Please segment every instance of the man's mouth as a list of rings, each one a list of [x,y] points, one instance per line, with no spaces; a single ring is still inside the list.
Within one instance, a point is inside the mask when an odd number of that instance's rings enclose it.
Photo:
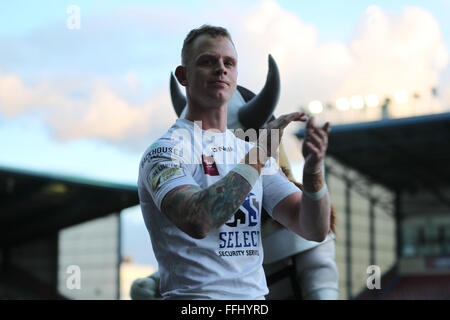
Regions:
[[[222,86],[229,86],[228,82],[221,80],[214,80],[210,82],[213,83],[211,84]]]

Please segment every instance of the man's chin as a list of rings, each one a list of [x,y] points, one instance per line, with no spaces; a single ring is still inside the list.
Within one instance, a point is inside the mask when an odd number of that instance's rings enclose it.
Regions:
[[[211,103],[219,105],[222,105],[229,102],[228,101],[231,99],[232,94],[231,94],[227,92],[219,91],[221,92],[217,92],[211,95],[210,98]]]

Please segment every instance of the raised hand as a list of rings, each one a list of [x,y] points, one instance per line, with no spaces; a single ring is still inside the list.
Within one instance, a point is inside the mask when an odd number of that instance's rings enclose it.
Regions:
[[[258,145],[263,148],[266,152],[268,157],[271,157],[273,153],[277,151],[280,142],[284,131],[288,124],[294,121],[300,121],[304,122],[308,120],[304,112],[295,112],[293,113],[287,114],[279,116],[278,118],[268,123],[264,131],[261,132],[258,141]]]
[[[314,124],[314,117],[311,117],[307,122],[306,126],[305,135],[304,141],[302,147],[302,153],[305,159],[304,172],[312,174],[318,173],[321,169],[328,145],[328,135],[330,131],[330,123],[326,122],[322,128],[319,127]]]

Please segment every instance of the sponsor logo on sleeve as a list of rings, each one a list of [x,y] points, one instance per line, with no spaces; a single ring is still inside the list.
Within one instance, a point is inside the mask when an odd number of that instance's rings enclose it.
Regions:
[[[186,175],[183,169],[179,164],[170,162],[162,162],[155,167],[150,173],[148,177],[149,182],[152,186],[152,190],[155,191],[163,185],[169,181],[173,180],[177,178],[183,177]]]
[[[150,149],[148,153],[144,156],[141,162],[141,167],[143,168],[146,162],[148,162],[156,158],[164,158],[174,160],[180,157],[181,157],[181,153],[180,149],[176,148],[173,146],[165,146],[159,144],[159,143],[156,143],[152,144]]]

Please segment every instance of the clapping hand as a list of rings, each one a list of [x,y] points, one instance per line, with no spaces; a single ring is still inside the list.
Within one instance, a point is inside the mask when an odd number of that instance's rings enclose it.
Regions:
[[[314,124],[314,117],[311,117],[307,122],[305,132],[305,136],[304,141],[302,147],[302,153],[305,159],[304,172],[311,174],[318,173],[321,169],[328,145],[328,135],[330,131],[330,123],[326,122],[322,128],[319,127]]]

